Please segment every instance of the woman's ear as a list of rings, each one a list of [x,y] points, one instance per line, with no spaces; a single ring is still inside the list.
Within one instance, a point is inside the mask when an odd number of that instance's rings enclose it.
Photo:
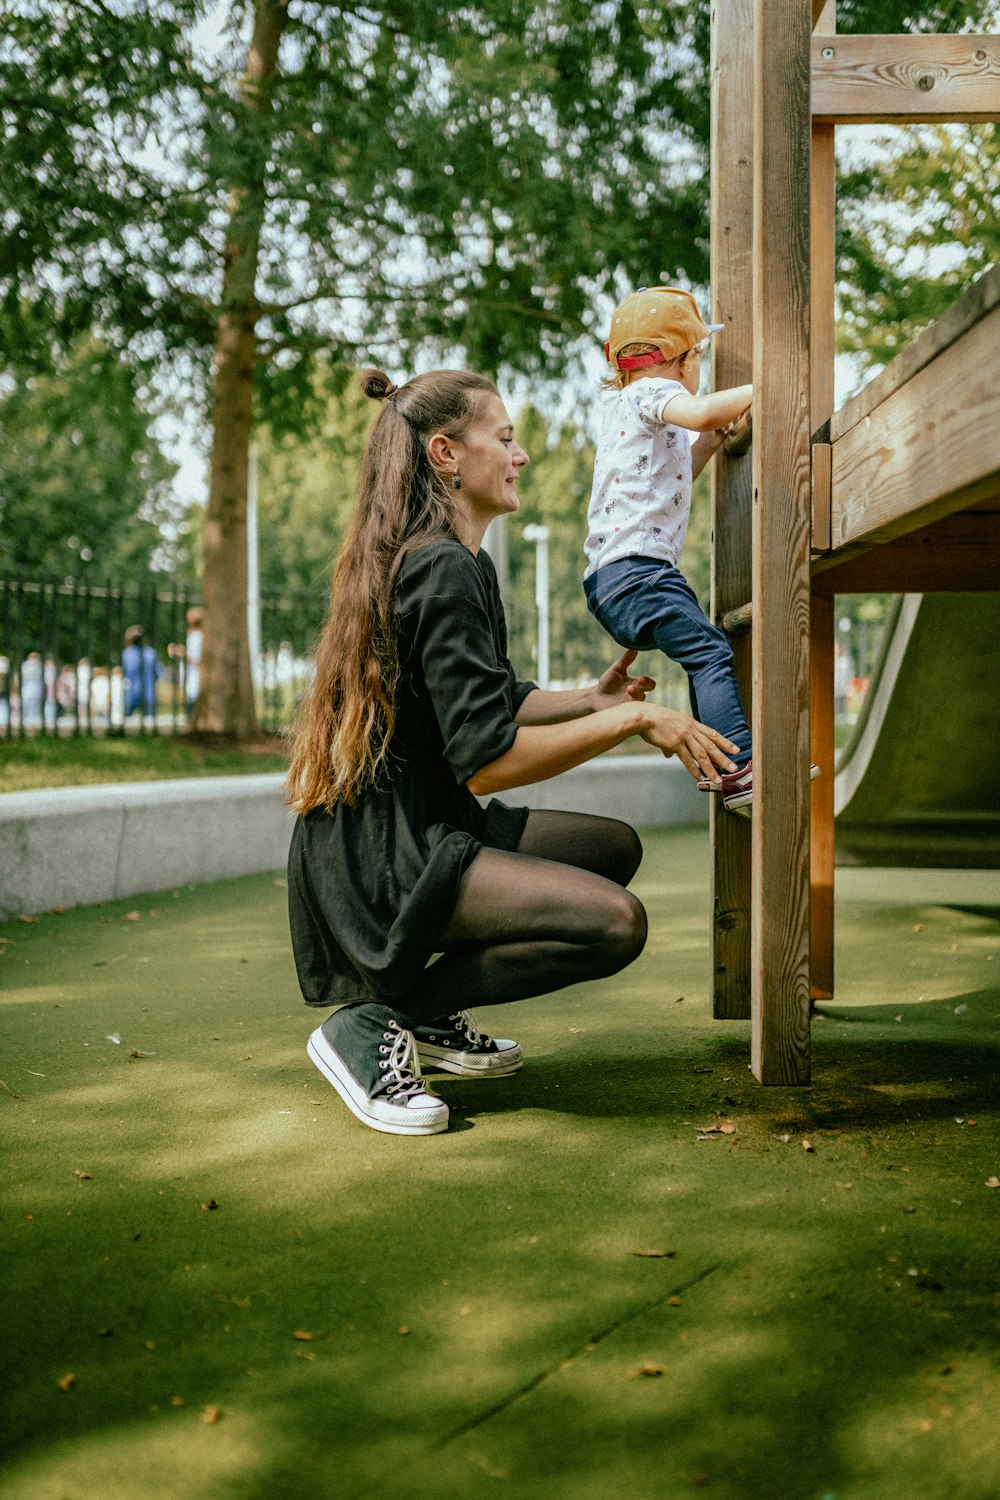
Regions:
[[[459,458],[458,446],[455,441],[439,431],[431,436],[427,444],[427,452],[429,460],[434,468],[444,472],[454,472]]]

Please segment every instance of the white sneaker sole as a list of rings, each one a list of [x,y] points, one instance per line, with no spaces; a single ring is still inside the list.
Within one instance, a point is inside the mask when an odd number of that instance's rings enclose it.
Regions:
[[[520,1070],[523,1064],[523,1051],[518,1043],[501,1053],[478,1054],[453,1050],[417,1041],[417,1051],[422,1067],[466,1077],[497,1077],[508,1076]]]
[[[356,1117],[371,1128],[384,1133],[413,1136],[440,1133],[448,1129],[449,1111],[445,1101],[435,1099],[425,1106],[394,1106],[370,1099],[331,1047],[320,1027],[310,1036],[307,1046],[308,1056]],[[430,1095],[419,1095],[418,1098],[432,1099]]]

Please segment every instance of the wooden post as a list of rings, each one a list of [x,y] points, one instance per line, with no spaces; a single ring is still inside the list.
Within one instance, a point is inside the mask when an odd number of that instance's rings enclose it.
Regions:
[[[748,383],[752,370],[752,310],[753,118],[752,114],[753,0],[717,0],[712,9],[711,118],[711,246],[712,320],[726,325],[713,342],[713,389]],[[750,881],[751,827],[748,821],[722,812],[713,796],[710,814],[712,847],[712,961],[710,983],[712,1014],[720,1018],[750,1017]],[[732,458],[721,451],[712,463],[712,617],[716,624],[751,600],[751,457]],[[751,709],[751,646],[748,634],[732,638],[737,674],[748,716]]]
[[[811,609],[810,650],[810,722],[811,758],[822,770],[811,791],[810,880],[810,994],[813,999],[832,997],[834,980],[834,600],[813,598]],[[836,207],[834,125],[812,123],[810,239],[811,243],[810,422],[813,432],[830,419],[834,408],[835,211]],[[829,469],[814,465],[814,475],[824,486],[823,536],[813,527],[812,550],[829,549]],[[818,36],[836,33],[836,0],[827,0],[814,29]]]
[[[753,634],[754,800],[752,855],[751,957],[752,1069],[762,1084],[803,1084],[810,1076],[809,997],[809,650],[810,444],[809,375],[810,60],[811,14],[798,0],[754,0],[754,294],[753,593],[755,613]]]

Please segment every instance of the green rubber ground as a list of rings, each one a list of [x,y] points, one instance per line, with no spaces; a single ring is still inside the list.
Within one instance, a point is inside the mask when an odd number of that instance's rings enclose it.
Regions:
[[[526,1500],[995,1500],[1000,1491],[1000,1154],[997,1081],[1000,1056],[1000,883],[994,873],[844,871],[839,879],[838,1003],[813,1027],[814,1087],[761,1090],[748,1071],[748,1023],[713,1022],[707,1014],[707,852],[704,832],[651,834],[636,887],[653,918],[647,953],[619,978],[483,1016],[493,1031],[523,1041],[527,1066],[511,1080],[436,1082],[453,1109],[451,1131],[422,1141],[378,1136],[350,1116],[304,1055],[317,1016],[299,1003],[287,943],[282,882],[267,875],[0,926],[0,1091],[5,1159],[2,1287],[4,1500],[271,1500],[469,1500],[504,1495]]]

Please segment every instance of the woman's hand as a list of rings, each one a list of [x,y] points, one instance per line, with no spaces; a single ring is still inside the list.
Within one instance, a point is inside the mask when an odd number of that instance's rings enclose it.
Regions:
[[[720,778],[720,771],[731,772],[736,770],[736,765],[729,757],[729,753],[736,753],[741,748],[716,731],[686,715],[670,709],[651,705],[648,711],[652,720],[642,734],[642,738],[659,749],[667,757],[675,755],[696,781],[704,777],[716,783]]]
[[[644,701],[646,694],[655,688],[655,681],[647,676],[629,677],[628,670],[639,654],[634,650],[627,650],[616,663],[605,672],[592,690],[592,706],[594,712],[628,702]]]

